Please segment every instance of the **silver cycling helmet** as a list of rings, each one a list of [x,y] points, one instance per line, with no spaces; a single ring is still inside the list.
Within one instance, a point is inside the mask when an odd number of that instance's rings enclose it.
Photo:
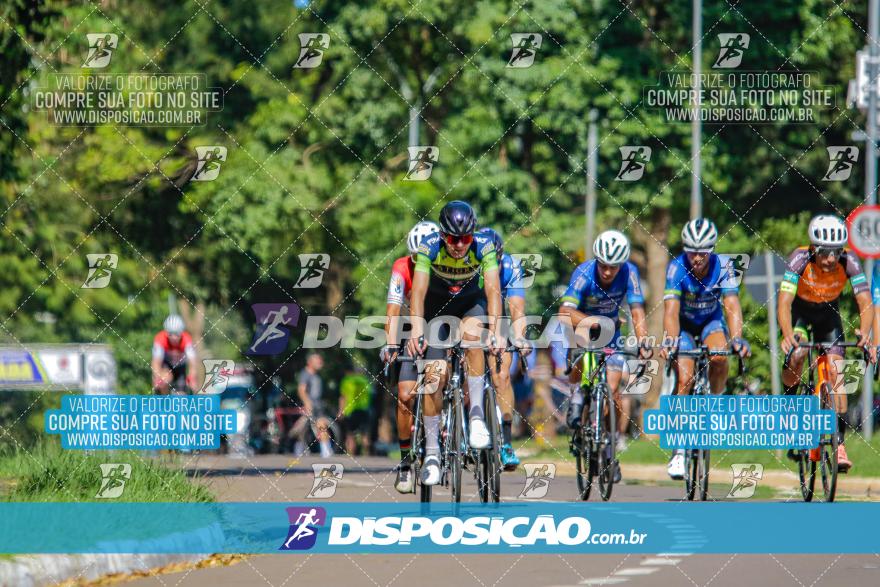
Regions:
[[[595,257],[604,264],[609,265],[620,265],[624,263],[629,259],[630,253],[630,244],[626,236],[621,232],[614,230],[608,230],[599,234],[593,244],[593,252]]]
[[[407,246],[410,254],[414,254],[417,252],[419,245],[424,238],[432,234],[439,232],[439,227],[435,222],[429,221],[420,221],[409,232],[407,238]]]
[[[185,328],[184,320],[178,314],[170,314],[165,320],[163,324],[163,328],[168,334],[181,335]]]
[[[705,218],[697,218],[686,223],[682,230],[681,236],[684,250],[688,252],[711,252],[714,248],[717,242],[718,232],[713,222]]]

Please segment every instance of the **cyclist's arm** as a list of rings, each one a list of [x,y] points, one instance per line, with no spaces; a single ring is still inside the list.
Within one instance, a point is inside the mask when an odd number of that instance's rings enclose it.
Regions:
[[[859,309],[860,327],[859,331],[863,337],[868,337],[872,329],[873,320],[875,311],[871,298],[871,294],[867,291],[861,291],[854,295]]]
[[[497,340],[501,340],[501,323],[499,319],[502,312],[501,290],[499,272],[496,263],[495,267],[484,272],[484,287],[487,298],[487,308],[490,328]]]
[[[791,307],[796,294],[796,290],[789,291],[785,285],[785,280],[778,294],[777,311],[777,317],[781,333],[783,338],[788,338],[793,335],[793,331]]]
[[[525,339],[525,334],[526,320],[524,320],[525,314],[525,298],[518,296],[510,296],[507,298],[512,324],[513,333],[515,339]]]
[[[386,343],[389,345],[396,345],[400,343],[397,339],[397,335],[399,328],[399,319],[401,312],[401,305],[392,303],[388,303],[386,306],[386,319],[385,323]]]
[[[739,296],[735,294],[728,294],[723,297],[722,302],[727,319],[730,332],[732,338],[742,338],[743,326],[742,308],[740,303]]]
[[[668,341],[675,341],[678,337],[680,333],[679,312],[680,314],[680,299],[677,297],[668,297],[664,302],[664,312],[663,321],[664,331],[666,339],[664,343]]]
[[[634,305],[630,305],[630,312],[632,319],[633,329],[640,342],[646,339],[647,335],[648,335],[646,313],[643,305],[636,304]]]
[[[425,297],[428,289],[431,267],[431,259],[426,255],[419,251],[417,258],[415,269],[413,277],[410,301],[410,313],[412,317],[423,318]],[[417,339],[424,334],[422,321],[418,320],[414,320],[412,326],[412,337]]]

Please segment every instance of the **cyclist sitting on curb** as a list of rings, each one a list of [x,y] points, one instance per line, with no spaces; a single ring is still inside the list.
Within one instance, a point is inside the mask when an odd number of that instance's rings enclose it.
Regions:
[[[661,356],[667,360],[677,347],[683,350],[697,350],[696,337],[711,350],[723,350],[728,347],[745,358],[750,355],[750,345],[742,337],[743,321],[736,277],[727,265],[727,259],[713,253],[718,235],[715,225],[709,219],[699,218],[686,223],[681,233],[684,252],[669,262],[664,295],[664,338]],[[712,394],[724,393],[728,375],[728,357],[715,355],[709,359],[709,380]],[[675,364],[678,384],[676,394],[688,395],[693,387],[695,360],[690,357],[676,357]],[[666,470],[672,479],[683,479],[685,472],[685,458],[683,450],[675,450]],[[728,340],[729,331],[733,336]]]
[[[819,215],[811,220],[808,229],[811,246],[797,248],[788,258],[788,268],[781,283],[778,301],[778,318],[782,336],[781,349],[786,357],[797,346],[799,340],[806,342],[808,329],[812,330],[812,342],[843,343],[844,333],[839,308],[839,298],[848,280],[859,308],[859,328],[856,332],[859,346],[865,348],[868,344],[872,328],[873,310],[867,279],[855,254],[845,248],[848,238],[848,231],[843,219],[829,215]],[[848,400],[842,389],[836,389],[834,394],[838,420],[838,470],[845,474],[852,466],[844,448],[845,418]],[[784,393],[789,395],[797,392],[806,353],[804,348],[792,353],[783,375]],[[829,379],[837,387],[837,362],[843,360],[844,352],[842,347],[832,346],[827,352],[829,363]],[[876,347],[868,347],[872,362],[876,360]],[[794,461],[798,458],[794,450],[788,450],[788,457]]]
[[[531,351],[531,345],[525,340],[525,291],[522,285],[522,268],[519,263],[503,250],[503,240],[498,232],[490,228],[482,228],[477,232],[489,237],[493,240],[499,264],[502,303],[506,299],[511,319],[515,344],[526,357]],[[514,396],[510,366],[513,358],[510,353],[503,353],[502,358],[501,369],[490,368],[491,377],[498,395],[498,404],[502,414],[501,421],[503,442],[500,457],[505,470],[515,470],[520,462],[513,449],[511,439],[514,402]]]
[[[634,264],[628,261],[630,254],[630,245],[625,235],[615,230],[608,230],[598,236],[593,245],[594,259],[580,264],[572,274],[569,285],[562,298],[560,314],[569,318],[573,329],[577,329],[580,322],[594,316],[601,316],[614,320],[616,329],[614,337],[609,347],[618,349],[620,341],[620,311],[625,299],[630,308],[635,333],[639,340],[640,356],[650,356],[643,294],[638,269]],[[580,425],[585,399],[581,391],[582,365],[580,361],[572,367],[569,380],[571,388],[567,419],[568,426],[574,428]],[[613,396],[617,417],[622,419],[619,388],[625,362],[622,354],[614,353],[606,360],[607,380]],[[619,467],[615,467],[615,483],[620,481]]]

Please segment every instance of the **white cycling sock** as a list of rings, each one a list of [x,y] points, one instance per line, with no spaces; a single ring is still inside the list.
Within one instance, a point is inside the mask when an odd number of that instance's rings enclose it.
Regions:
[[[423,418],[425,429],[426,451],[427,455],[439,455],[439,432],[440,416],[424,416]]]
[[[472,376],[468,375],[467,379],[470,401],[469,415],[470,419],[478,418],[485,419],[483,405],[485,378],[484,376]]]

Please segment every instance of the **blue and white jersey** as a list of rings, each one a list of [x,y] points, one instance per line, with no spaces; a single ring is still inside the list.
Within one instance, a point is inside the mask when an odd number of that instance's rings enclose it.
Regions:
[[[597,263],[594,259],[581,264],[574,270],[567,289],[562,298],[562,305],[573,307],[587,315],[607,317],[617,321],[619,316],[619,312],[624,301],[630,305],[644,305],[644,299],[638,269],[633,263],[627,262],[623,264],[612,282],[607,288],[603,288],[599,283],[597,272]]]
[[[737,295],[739,290],[735,275],[728,268],[727,258],[714,253],[710,254],[708,272],[702,279],[697,279],[693,274],[686,254],[682,253],[668,264],[664,300],[673,299],[680,299],[680,317],[694,324],[700,324],[718,316],[722,312],[721,299],[728,295]]]
[[[525,290],[522,286],[523,277],[522,268],[519,262],[506,252],[502,256],[499,271],[502,298],[513,297],[525,298]]]

